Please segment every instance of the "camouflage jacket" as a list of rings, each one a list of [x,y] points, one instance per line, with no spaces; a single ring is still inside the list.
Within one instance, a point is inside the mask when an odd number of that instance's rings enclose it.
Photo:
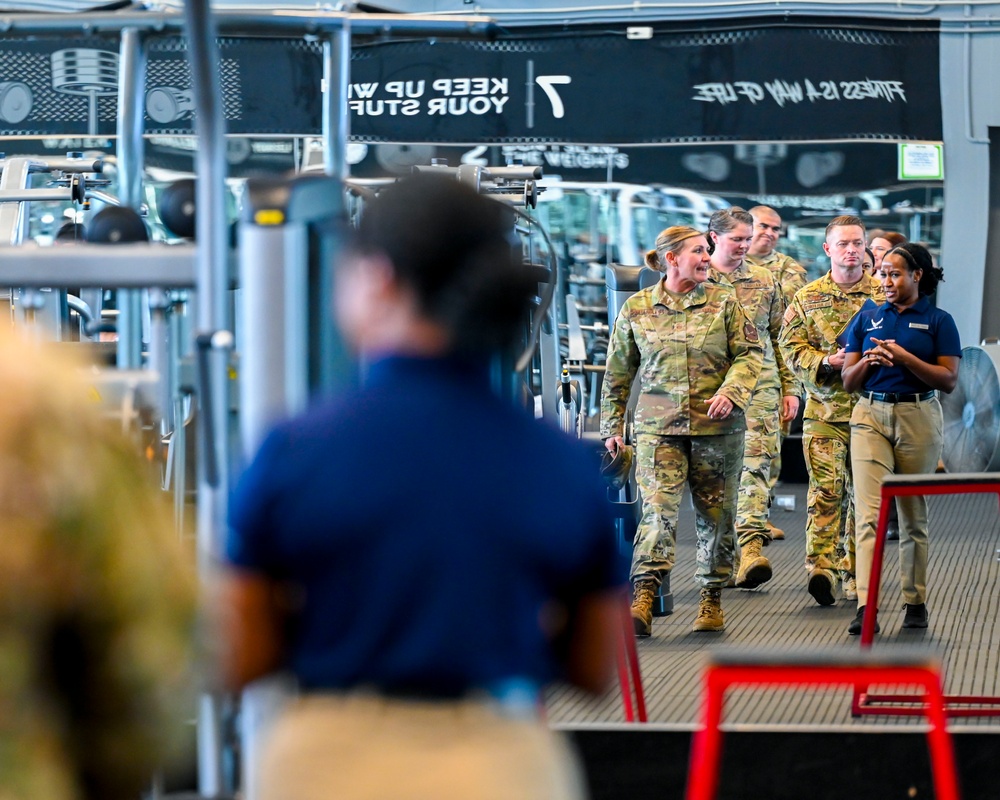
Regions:
[[[742,308],[732,288],[707,281],[681,297],[668,292],[663,281],[630,297],[619,312],[610,343],[601,401],[601,436],[623,435],[626,409],[634,378],[638,375],[638,399],[635,415],[635,433],[659,435],[717,435],[746,429],[743,412],[755,387],[763,361],[763,350],[757,330]],[[726,396],[736,406],[727,419],[713,420],[707,416],[708,401],[717,393]]]
[[[771,273],[765,269],[745,263],[731,273],[723,273],[712,268],[709,273],[711,281],[733,287],[745,312],[755,324],[764,350],[763,365],[756,389],[778,389],[782,395],[802,396],[802,388],[798,380],[787,366],[778,346],[778,341],[786,303]]]
[[[193,664],[196,602],[194,558],[181,549],[166,496],[156,487],[160,476],[146,467],[135,442],[125,441],[74,381],[79,365],[53,364],[0,335],[0,402],[5,410],[0,419],[0,511],[4,522],[0,564],[0,798],[7,800],[71,800],[140,797],[172,747],[186,742],[187,721],[195,707]]]
[[[789,256],[774,250],[768,257],[760,257],[746,256],[746,262],[752,265],[768,268],[781,289],[786,306],[791,305],[794,296],[808,281],[806,270],[797,262]]]
[[[852,409],[858,396],[845,391],[839,370],[825,375],[821,368],[823,357],[836,353],[840,346],[836,340],[846,329],[850,321],[869,297],[879,304],[885,302],[885,294],[880,283],[867,274],[847,292],[841,290],[829,274],[809,283],[799,291],[786,311],[779,340],[780,348],[787,363],[802,381],[808,396],[804,412],[805,418],[831,422],[849,422]]]

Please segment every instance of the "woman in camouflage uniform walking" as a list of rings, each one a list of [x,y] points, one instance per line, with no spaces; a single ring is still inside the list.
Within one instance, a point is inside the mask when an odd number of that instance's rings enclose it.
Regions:
[[[724,628],[720,594],[733,572],[734,525],[745,428],[744,412],[764,360],[756,326],[746,317],[732,287],[705,283],[709,262],[707,235],[688,226],[674,226],[663,231],[646,257],[647,265],[665,274],[657,284],[628,298],[616,320],[610,344],[602,395],[602,436],[610,453],[624,446],[625,413],[635,376],[639,376],[635,421],[637,477],[644,508],[635,538],[631,574],[634,587],[632,614],[636,635],[651,635],[653,594],[674,563],[678,510],[685,483],[690,487],[696,513],[697,551],[696,580],[702,590],[695,631],[718,631]]]

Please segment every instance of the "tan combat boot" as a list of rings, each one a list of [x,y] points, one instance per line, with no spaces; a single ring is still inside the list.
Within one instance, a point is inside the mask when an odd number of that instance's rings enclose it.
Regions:
[[[701,588],[698,616],[691,630],[696,631],[722,631],[725,627],[724,617],[721,605],[721,589],[713,588]]]
[[[770,580],[772,576],[772,569],[769,561],[761,552],[763,541],[762,537],[756,536],[743,546],[739,568],[736,578],[736,587],[746,589],[753,589]]]
[[[775,527],[769,519],[766,526],[769,534],[773,540],[785,540],[785,533],[782,529]]]
[[[631,607],[631,613],[635,635],[642,637],[651,636],[652,608],[656,587],[655,581],[650,579],[638,579],[634,585],[634,597]]]

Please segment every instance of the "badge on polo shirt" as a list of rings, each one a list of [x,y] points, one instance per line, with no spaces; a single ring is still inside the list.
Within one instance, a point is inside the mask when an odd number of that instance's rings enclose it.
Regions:
[[[909,328],[914,329],[929,330],[929,324],[911,322],[909,324]]]

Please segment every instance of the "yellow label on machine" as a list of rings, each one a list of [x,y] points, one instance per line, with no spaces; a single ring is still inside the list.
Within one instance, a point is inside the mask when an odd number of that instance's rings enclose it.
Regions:
[[[278,209],[263,209],[256,212],[254,216],[254,221],[259,225],[279,225],[284,223],[285,219],[284,213]]]

